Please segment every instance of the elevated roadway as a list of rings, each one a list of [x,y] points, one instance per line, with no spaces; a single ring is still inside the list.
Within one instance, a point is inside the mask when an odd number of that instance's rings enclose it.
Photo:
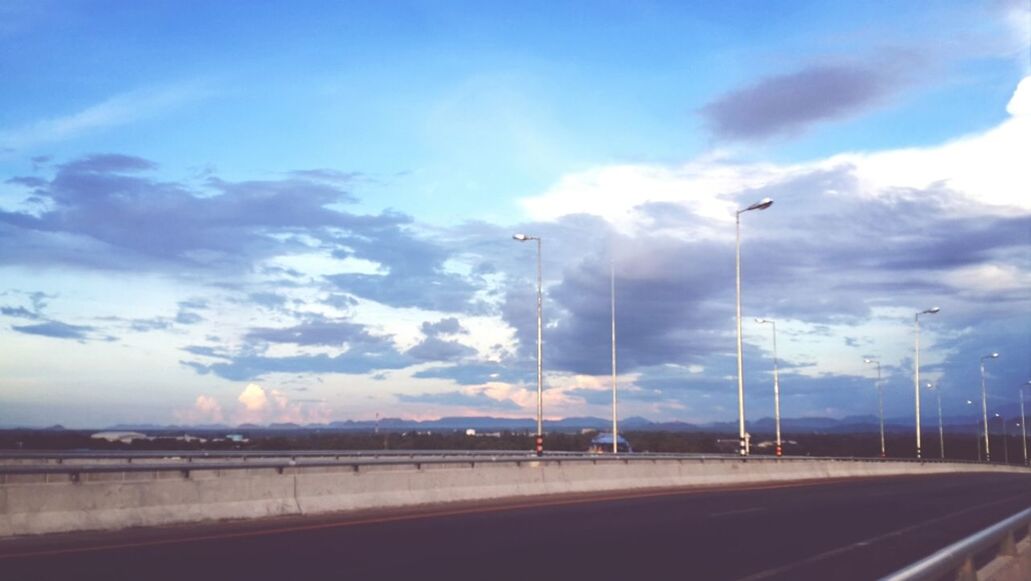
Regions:
[[[701,579],[837,579],[873,579],[897,569],[1031,505],[1031,475],[976,473],[748,484],[716,489],[659,490],[511,500],[482,504],[455,504],[444,507],[266,519],[252,521],[17,538],[0,541],[0,569],[5,579],[103,578],[108,579],[537,579]]]

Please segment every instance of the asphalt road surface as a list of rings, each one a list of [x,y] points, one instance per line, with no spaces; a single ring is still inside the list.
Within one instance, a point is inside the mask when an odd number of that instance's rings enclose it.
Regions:
[[[292,581],[315,579],[394,579],[547,580],[756,579],[825,580],[876,579],[1031,505],[1031,476],[968,474],[943,476],[852,479],[818,483],[786,483],[703,490],[659,491],[598,496],[515,501],[500,505],[460,505],[413,511],[289,518],[8,540],[0,542],[0,578],[7,580],[38,579],[272,579]]]

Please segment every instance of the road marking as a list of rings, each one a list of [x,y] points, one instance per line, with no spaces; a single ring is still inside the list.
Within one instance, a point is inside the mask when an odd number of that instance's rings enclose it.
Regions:
[[[188,537],[107,544],[85,547],[73,547],[0,554],[0,560],[81,553],[98,552],[109,550],[169,545],[218,540],[247,538],[316,530],[466,515],[536,508],[644,498],[726,492],[748,491],[819,486],[856,480],[850,477],[816,480],[705,488],[674,489],[646,492],[636,492],[588,497],[529,502],[509,505],[475,507],[360,519],[307,525],[291,526],[250,531],[203,535]]]
[[[718,517],[752,513],[759,512],[768,510],[764,507],[755,507],[753,508],[749,508],[730,511],[721,512],[713,513],[709,514],[708,517],[716,518]]]
[[[769,569],[738,579],[738,581],[755,581],[775,576],[806,565],[814,563],[894,537],[900,536],[929,525],[935,524],[966,513],[982,509],[986,507],[1005,503],[1027,495],[1026,491],[1007,498],[969,507],[963,510],[938,517],[883,534],[812,556],[803,560],[775,568]]]

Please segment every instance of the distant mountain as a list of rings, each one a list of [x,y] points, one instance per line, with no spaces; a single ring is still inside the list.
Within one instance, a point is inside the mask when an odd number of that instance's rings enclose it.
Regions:
[[[473,429],[481,431],[498,430],[530,432],[536,428],[535,418],[501,418],[489,416],[467,417],[444,417],[432,420],[411,420],[400,418],[382,418],[378,420],[346,420],[315,424],[277,423],[266,425],[247,423],[234,426],[222,424],[172,425],[140,424],[117,424],[103,429],[119,431],[166,431],[325,430],[370,431],[376,429],[392,431],[425,430],[458,430]],[[824,417],[782,418],[781,427],[784,433],[869,433],[878,431],[881,425],[877,415],[868,414],[837,419]],[[678,421],[657,422],[638,416],[619,419],[620,430],[635,431],[651,431],[737,433],[737,421],[730,421],[695,424]],[[544,421],[545,430],[576,431],[586,429],[609,431],[612,419],[584,416]],[[962,416],[947,416],[942,420],[945,427],[952,431],[973,432],[981,420],[980,406],[970,406],[970,413]],[[993,432],[1000,430],[1001,422],[991,414],[997,411],[1007,418],[1007,425],[1014,433],[1018,430],[1015,423],[1020,414],[1017,404],[1008,404],[988,413]],[[901,433],[913,430],[913,416],[885,417],[885,431],[893,433]],[[754,433],[773,433],[775,428],[774,418],[764,417],[746,422],[747,430]],[[937,427],[937,411],[927,407],[923,411],[923,427],[931,431]],[[60,430],[62,426],[52,426],[45,429]]]

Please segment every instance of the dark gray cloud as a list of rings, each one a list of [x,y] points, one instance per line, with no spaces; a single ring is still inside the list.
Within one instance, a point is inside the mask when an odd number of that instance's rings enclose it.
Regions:
[[[412,377],[431,379],[449,379],[461,385],[482,385],[492,381],[528,384],[536,381],[536,370],[532,363],[525,365],[517,365],[510,362],[502,363],[474,361],[467,363],[436,367],[415,372]]]
[[[371,334],[366,326],[349,321],[314,317],[293,326],[278,328],[253,328],[243,335],[244,345],[240,350],[232,352],[211,346],[189,346],[183,349],[188,353],[220,360],[212,363],[185,361],[180,362],[202,374],[211,373],[230,380],[249,380],[273,373],[294,373],[311,374],[328,373],[361,374],[384,370],[408,367],[416,362],[412,357],[397,350],[390,336]],[[314,354],[277,357],[265,355],[269,343],[274,344],[291,344],[300,347],[335,347],[345,350],[338,355]]]
[[[208,364],[192,361],[181,362],[202,374],[210,373],[232,381],[243,381],[255,379],[274,373],[294,373],[317,374],[335,373],[344,374],[364,374],[383,369],[400,369],[412,364],[411,360],[396,353],[385,351],[378,353],[362,353],[358,354],[346,353],[334,356],[324,354],[277,357],[249,354],[235,355],[225,361]]]
[[[407,355],[419,360],[425,361],[452,362],[475,356],[477,353],[475,349],[453,340],[442,339],[440,335],[467,335],[468,332],[455,317],[449,317],[436,322],[425,321],[421,326],[421,330],[425,334],[425,338],[407,351]]]
[[[452,335],[461,334],[468,334],[468,330],[463,327],[458,319],[454,317],[448,317],[434,323],[427,321],[422,323],[421,329],[424,334],[429,337],[435,337],[442,334],[448,334]]]
[[[303,346],[338,346],[346,345],[361,352],[378,352],[393,345],[390,337],[370,334],[366,326],[348,321],[319,318],[314,318],[294,326],[282,328],[255,328],[246,333],[244,339],[249,342],[288,343]]]
[[[703,107],[701,113],[713,133],[723,139],[751,139],[795,133],[819,121],[844,118],[870,108],[895,91],[900,84],[892,66],[882,63],[877,65],[854,64],[814,65],[792,73],[770,76],[762,79],[749,86],[725,94]]]
[[[986,264],[1007,265],[1025,273],[1031,268],[1031,217],[1024,215],[957,214],[951,205],[956,195],[938,186],[922,190],[901,190],[871,197],[856,181],[849,166],[810,172],[780,183],[735,195],[741,206],[768,195],[777,201],[771,209],[742,216],[742,284],[746,334],[754,316],[808,323],[813,332],[829,336],[831,326],[856,325],[869,321],[873,307],[900,306],[916,309],[940,303],[953,316],[927,323],[946,333],[992,325],[1009,330],[994,349],[1028,353],[1031,340],[1031,296],[1026,289],[993,289],[980,285],[965,287],[952,278],[957,269]],[[577,248],[578,254],[545,259],[545,370],[603,375],[610,367],[609,243],[615,248],[619,372],[642,374],[637,384],[643,390],[626,396],[678,402],[693,409],[706,404],[714,415],[727,416],[734,405],[736,366],[734,354],[734,245],[732,221],[723,240],[695,239],[685,234],[699,225],[697,217],[675,204],[646,204],[635,211],[655,229],[645,229],[632,237],[612,234],[583,221],[582,229],[566,224],[567,231],[553,231],[545,248]],[[782,384],[789,385],[793,413],[820,414],[822,409],[847,410],[851,396],[856,412],[867,413],[866,400],[848,391],[868,380],[843,375],[811,377],[791,369],[823,364],[811,354],[800,353],[798,361],[786,360],[781,352]],[[518,357],[504,364],[532,370],[536,337],[534,286],[521,264],[499,263],[509,275],[501,308],[502,317],[517,330]],[[765,339],[756,346],[745,342],[746,386],[771,383],[772,357]],[[488,369],[467,363],[431,371],[470,384],[485,381]],[[848,334],[854,344],[868,351],[878,344],[878,338]],[[769,390],[758,388],[747,400],[766,410]],[[962,375],[959,361],[943,365],[941,373]],[[889,400],[903,412],[906,408],[904,392]],[[605,397],[585,391],[578,394],[598,404]],[[688,365],[704,366],[704,373],[689,373]],[[913,322],[902,316],[899,327],[907,329]],[[934,349],[953,349],[942,343]],[[984,344],[983,336],[970,343]]]
[[[455,361],[476,355],[476,350],[466,345],[453,341],[443,340],[437,337],[428,337],[408,350],[407,355],[423,361],[433,361],[446,362]]]
[[[155,179],[149,175],[158,167],[153,162],[133,156],[110,154],[89,156],[54,166],[52,177],[13,177],[8,182],[27,188],[29,197],[45,202],[38,213],[0,211],[0,264],[57,265],[87,269],[162,271],[178,274],[197,269],[226,276],[252,271],[262,261],[271,257],[319,251],[341,258],[354,257],[382,265],[382,274],[339,273],[324,280],[341,294],[373,300],[390,306],[415,307],[450,312],[485,312],[487,308],[472,297],[481,287],[481,273],[470,277],[448,271],[444,266],[456,251],[439,241],[419,235],[411,226],[411,217],[390,211],[375,215],[359,215],[340,210],[338,205],[356,200],[347,188],[358,175],[326,169],[291,172],[286,179],[232,182],[209,175],[201,187]],[[281,269],[279,287],[309,284],[297,270]],[[252,293],[251,300],[273,308],[276,298],[264,289]]]
[[[0,314],[6,316],[33,320],[37,320],[41,318],[40,314],[24,307],[16,307],[4,306],[0,308]]]
[[[365,238],[409,221],[401,215],[360,216],[326,208],[332,204],[354,201],[352,195],[339,185],[297,177],[273,181],[228,182],[212,176],[200,191],[181,183],[161,181],[147,176],[157,165],[145,159],[123,155],[94,155],[58,165],[52,178],[42,181],[37,177],[20,181],[33,195],[50,201],[50,208],[39,215],[0,211],[0,239],[4,240],[1,263],[63,264],[83,268],[140,268],[151,270],[184,268],[248,268],[257,259],[296,250],[299,243],[271,234],[312,233],[327,235],[330,230],[357,233]]]
[[[481,393],[472,394],[456,391],[451,392],[418,394],[414,395],[399,393],[394,395],[400,403],[412,403],[471,408],[502,411],[518,411],[522,408],[515,402],[509,399],[498,400]]]
[[[91,326],[74,325],[56,321],[49,321],[41,323],[28,325],[13,325],[12,329],[20,333],[28,334],[61,339],[70,339],[82,341],[90,340],[96,338],[95,334],[96,328]]]

